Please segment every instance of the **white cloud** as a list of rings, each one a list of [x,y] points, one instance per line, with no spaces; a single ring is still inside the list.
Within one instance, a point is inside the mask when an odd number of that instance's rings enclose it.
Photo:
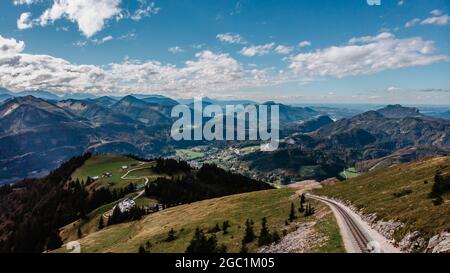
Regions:
[[[136,33],[132,31],[129,32],[118,37],[119,40],[127,40],[136,38]]]
[[[441,26],[448,25],[450,21],[450,16],[446,14],[445,15],[430,17],[426,19],[421,22],[421,25],[437,25]]]
[[[419,22],[420,24],[421,19],[417,18],[415,18],[411,20],[406,23],[405,26],[407,28],[417,25]]]
[[[23,51],[25,47],[25,43],[22,41],[17,41],[16,39],[10,38],[12,39],[5,38],[0,35],[0,55],[12,54],[16,54],[21,52]],[[1,66],[1,61],[0,64]]]
[[[106,36],[100,39],[93,39],[92,42],[97,45],[100,45],[105,43],[114,39],[113,36],[109,35],[107,36]]]
[[[394,93],[400,91],[401,89],[397,87],[392,86],[387,88],[386,89],[385,91],[389,93]]]
[[[283,45],[279,45],[274,49],[276,53],[283,55],[285,55],[290,53],[295,49],[292,47]]]
[[[66,19],[77,24],[81,33],[88,38],[91,37],[103,29],[109,20],[114,19],[119,20],[127,18],[138,21],[145,17],[159,13],[160,8],[156,6],[154,2],[150,2],[147,0],[135,0],[139,2],[139,7],[132,12],[125,10],[121,10],[120,5],[124,0],[53,0],[52,6],[44,11],[38,18],[31,20],[30,13],[27,18],[22,17],[18,19],[18,28],[23,27],[30,28],[37,25],[44,26],[52,24],[56,21],[62,19]],[[13,4],[30,4],[40,2],[42,0],[18,0]],[[24,22],[26,18],[26,24],[19,24]]]
[[[311,46],[311,42],[309,41],[303,41],[301,42],[297,45],[301,48],[307,47]]]
[[[407,28],[418,25],[420,22],[420,25],[437,25],[441,26],[448,25],[450,21],[450,17],[448,14],[444,14],[442,10],[436,9],[429,12],[432,16],[422,20],[418,18],[415,18],[409,21],[405,24],[406,29]]]
[[[75,46],[79,47],[83,47],[87,45],[87,41],[80,41],[82,40],[78,41],[72,44]]]
[[[24,42],[0,37],[0,86],[13,90],[44,89],[60,93],[69,92],[78,92],[98,94],[158,93],[171,96],[188,97],[211,94],[219,94],[225,90],[238,92],[245,89],[279,85],[293,82],[302,83],[318,80],[322,77],[341,77],[371,74],[387,70],[407,67],[427,65],[442,61],[449,61],[450,57],[443,55],[434,55],[433,41],[425,41],[421,38],[400,39],[388,34],[381,34],[374,37],[353,38],[348,44],[327,48],[306,54],[299,54],[286,60],[290,61],[289,69],[282,69],[271,67],[258,67],[242,64],[228,54],[205,50],[197,53],[194,58],[180,65],[165,64],[154,60],[142,61],[126,59],[122,62],[102,66],[75,64],[63,59],[45,55],[35,55],[22,53],[25,47]],[[267,44],[265,51],[274,52],[275,44]],[[261,54],[260,49],[251,54]],[[85,46],[85,41],[79,44]]]
[[[439,16],[443,14],[443,11],[439,10],[440,9],[437,9],[433,10],[429,13],[434,16]]]
[[[41,26],[46,26],[60,19],[65,18],[73,22],[76,22],[80,31],[88,38],[92,36],[104,28],[106,22],[110,19],[119,16],[121,10],[119,6],[122,0],[54,0],[52,7],[44,11],[44,12],[37,20]]]
[[[224,43],[233,44],[246,44],[246,42],[244,38],[241,35],[232,33],[221,33],[223,34],[218,34],[216,37],[218,40]]]
[[[184,51],[181,47],[177,46],[173,47],[170,47],[168,50],[169,52],[175,54],[184,52]]]
[[[24,4],[29,5],[34,4],[42,1],[40,0],[14,0],[13,3],[15,5],[26,5]]]
[[[269,75],[270,70],[245,69],[238,61],[226,54],[220,54],[209,51],[202,51],[196,54],[194,59],[186,62],[181,66],[165,64],[155,61],[148,61],[144,62],[126,59],[121,63],[113,63],[105,66],[81,65],[71,63],[63,59],[45,55],[35,55],[21,53],[25,43],[1,38],[0,49],[11,54],[0,54],[0,86],[13,90],[38,89],[45,89],[60,93],[69,92],[84,92],[102,94],[112,93],[117,94],[126,94],[136,92],[158,93],[177,96],[191,96],[226,90],[234,90],[244,87],[254,87],[271,85],[279,81]]]
[[[406,3],[405,2],[404,0],[401,0],[398,2],[398,6],[402,6]]]
[[[383,32],[376,36],[368,36],[352,38],[349,41],[350,44],[367,43],[377,42],[394,38],[394,35],[391,33],[387,32]]]
[[[431,55],[435,50],[433,41],[426,41],[419,37],[404,39],[397,39],[392,33],[382,33],[376,36],[369,36],[357,38],[352,38],[347,45],[339,46],[335,46],[319,50],[312,53],[299,54],[291,58],[290,68],[298,76],[309,78],[326,77],[335,77],[340,78],[350,76],[365,75],[377,73],[383,71],[409,67],[429,65],[437,62],[446,61],[450,61],[449,56],[443,55]]]
[[[275,46],[275,43],[269,43],[267,44],[254,46],[244,47],[239,53],[244,56],[251,57],[257,56],[261,56],[269,54]]]
[[[145,17],[148,17],[155,14],[158,14],[160,10],[160,8],[156,6],[154,2],[150,2],[149,4],[147,0],[138,0],[139,4],[140,2],[140,7],[132,14],[131,14],[130,18],[133,20],[138,21]]]
[[[26,12],[21,14],[17,22],[17,28],[21,30],[28,29],[28,28],[32,28],[33,24],[32,20],[31,22],[31,18],[32,14],[30,12]]]

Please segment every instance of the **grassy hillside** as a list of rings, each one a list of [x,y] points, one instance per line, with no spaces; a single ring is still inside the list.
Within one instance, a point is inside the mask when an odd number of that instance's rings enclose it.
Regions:
[[[205,154],[200,152],[197,152],[192,149],[177,149],[176,152],[176,156],[185,160],[190,160],[199,159],[205,157]]]
[[[244,234],[246,219],[252,219],[255,223],[255,234],[259,234],[261,219],[267,217],[269,225],[271,231],[277,230],[279,234],[283,234],[283,230],[290,232],[295,230],[295,224],[286,225],[285,222],[288,218],[292,201],[298,207],[298,196],[293,189],[282,189],[280,190],[271,190],[241,194],[202,201],[165,210],[146,216],[142,220],[108,227],[100,231],[94,232],[79,240],[83,252],[137,252],[140,245],[149,247],[150,252],[167,253],[184,252],[192,238],[195,228],[200,227],[206,231],[217,224],[221,226],[223,222],[228,220],[230,224],[229,233],[225,235],[221,232],[216,233],[219,245],[225,244],[229,252],[239,252]],[[317,232],[328,238],[323,244],[310,251],[323,251],[342,252],[343,248],[337,226],[327,207],[317,202],[315,205],[320,213],[316,213],[316,216],[300,217],[297,222],[313,221],[317,220],[325,222]],[[176,232],[176,240],[169,242],[165,242],[168,232],[173,228]],[[252,242],[249,246],[249,251],[253,252],[257,250],[257,244]],[[64,247],[58,251],[65,251]],[[320,216],[321,220],[315,219]]]
[[[347,179],[351,178],[354,178],[358,176],[358,172],[357,171],[354,167],[350,167],[352,168],[349,168],[338,174],[343,178]]]
[[[402,238],[407,232],[416,230],[422,232],[427,238],[450,228],[450,196],[448,193],[442,196],[445,203],[436,207],[428,195],[431,191],[434,181],[434,176],[437,170],[441,170],[445,174],[450,173],[450,157],[436,157],[426,159],[408,164],[400,165],[385,169],[367,173],[338,184],[320,189],[316,191],[317,194],[334,197],[344,200],[350,200],[357,208],[363,208],[366,213],[376,213],[380,218],[396,220],[403,222],[405,226],[395,234],[396,239]],[[400,197],[395,197],[394,193],[401,193],[401,191],[410,193]]]
[[[144,177],[150,178],[155,175],[151,169],[153,162],[140,162],[130,157],[113,155],[97,155],[99,156],[94,156],[87,160],[84,165],[76,170],[72,175],[72,179],[86,182],[88,178],[97,176],[101,178],[89,186],[90,189],[102,187],[117,188],[121,188],[126,186],[131,183],[138,185],[143,184],[145,180]],[[102,177],[102,175],[107,172],[111,173],[112,177]],[[121,166],[127,166],[127,169],[123,170]]]

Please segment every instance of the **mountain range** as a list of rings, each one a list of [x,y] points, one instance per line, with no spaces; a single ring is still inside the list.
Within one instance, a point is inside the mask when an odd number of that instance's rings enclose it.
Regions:
[[[25,177],[42,175],[53,169],[69,158],[87,151],[98,153],[110,153],[131,154],[148,157],[169,155],[173,153],[173,146],[182,144],[173,142],[170,137],[170,128],[174,120],[170,116],[172,107],[180,103],[164,96],[151,96],[139,98],[130,95],[119,99],[112,97],[87,98],[82,100],[76,99],[57,99],[41,91],[33,91],[34,95],[44,96],[49,99],[39,98],[31,95],[11,97],[0,103],[0,162],[2,167],[0,171],[0,182],[12,182]],[[287,125],[311,119],[321,114],[309,108],[293,107],[281,104],[280,109],[281,124]],[[1,91],[7,95],[12,92]],[[24,95],[29,93],[19,93]]]
[[[331,122],[325,118],[321,127],[314,131],[301,133],[301,127],[297,127],[297,132],[290,136],[290,141],[281,143],[280,149],[271,153],[259,153],[245,156],[241,159],[249,165],[251,169],[264,172],[282,172],[291,176],[299,181],[307,179],[321,179],[338,176],[339,172],[349,167],[356,166],[359,171],[367,171],[372,169],[410,161],[432,155],[450,155],[450,121],[424,116],[417,109],[393,105],[374,111],[369,111],[352,117],[339,120],[335,122]]]

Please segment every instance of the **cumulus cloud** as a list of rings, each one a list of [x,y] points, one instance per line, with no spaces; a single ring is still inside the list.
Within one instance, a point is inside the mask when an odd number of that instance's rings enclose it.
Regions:
[[[38,17],[31,20],[31,13],[23,13],[18,20],[17,25],[19,29],[30,28],[34,26],[46,26],[52,24],[56,21],[62,19],[66,19],[77,24],[81,33],[88,38],[93,36],[104,28],[108,21],[113,19],[120,20],[126,18],[137,21],[143,18],[156,14],[161,10],[154,3],[147,0],[137,0],[139,4],[138,8],[133,11],[123,10],[120,6],[123,0],[53,0],[53,4]],[[39,1],[33,0],[21,0],[13,3],[18,4],[31,4]]]
[[[13,90],[43,89],[61,93],[68,92],[78,92],[100,94],[159,93],[174,96],[188,97],[204,95],[210,92],[218,94],[225,90],[230,91],[283,84],[291,82],[305,83],[325,77],[341,77],[371,74],[386,70],[425,65],[450,60],[448,56],[434,54],[433,42],[424,40],[419,37],[400,40],[390,33],[383,33],[379,35],[354,38],[344,45],[327,48],[287,58],[290,69],[279,69],[272,67],[258,67],[242,64],[228,54],[204,50],[197,53],[194,58],[181,65],[175,65],[152,60],[142,61],[126,59],[122,62],[109,64],[104,66],[75,64],[63,59],[46,55],[36,55],[23,53],[25,46],[24,42],[0,37],[0,86]],[[264,49],[274,53],[275,44],[269,44]],[[259,48],[253,52],[246,52],[254,56],[261,54],[262,49]],[[101,39],[113,39],[107,36]]]
[[[16,39],[10,38],[11,39],[5,38],[0,35],[0,55],[6,55],[15,54],[19,53],[23,51],[25,47],[25,43],[22,41],[17,41]]]
[[[12,39],[1,38],[0,43],[0,86],[13,90],[38,89],[44,89],[62,93],[67,92],[84,92],[102,94],[124,94],[140,92],[152,93],[157,92],[169,95],[181,96],[191,96],[201,94],[198,92],[210,92],[228,90],[233,90],[243,87],[253,87],[270,85],[279,80],[269,75],[270,70],[245,69],[243,65],[227,54],[221,54],[210,51],[202,51],[196,54],[194,59],[190,60],[179,66],[153,61],[139,61],[127,59],[123,62],[110,64],[105,66],[87,65],[80,65],[71,63],[66,60],[46,55],[36,55],[21,53],[25,44]]]
[[[27,29],[32,27],[33,25],[33,23],[31,19],[32,14],[30,12],[26,12],[21,14],[17,22],[17,28],[21,30]]]
[[[335,46],[319,50],[312,53],[298,54],[290,59],[290,67],[297,76],[308,77],[335,77],[340,78],[349,76],[364,75],[372,74],[383,71],[408,67],[429,65],[437,62],[446,61],[450,61],[449,56],[432,54],[435,50],[433,41],[426,41],[419,37],[404,39],[399,39],[390,33],[382,33],[376,36],[371,36],[352,38],[347,45],[339,46]]]
[[[277,54],[285,55],[291,53],[294,49],[293,47],[289,46],[282,45],[278,45],[274,50]]]
[[[177,46],[173,46],[175,47],[171,47],[167,50],[171,53],[175,54],[184,52],[184,51],[181,47]]]
[[[241,35],[232,33],[221,33],[223,34],[218,34],[216,37],[218,40],[224,43],[233,44],[246,44],[246,42],[244,38]]]
[[[309,41],[303,41],[301,42],[297,45],[301,48],[307,47],[311,46],[311,42]]]
[[[244,56],[250,57],[267,55],[268,54],[274,49],[275,45],[275,43],[269,43],[267,44],[261,45],[257,45],[246,47],[243,48],[239,53]]]
[[[446,14],[445,15],[437,16],[430,17],[426,19],[421,22],[421,25],[437,25],[441,26],[448,25],[450,21],[450,16]]]
[[[44,11],[44,12],[37,20],[41,26],[46,26],[60,19],[65,18],[73,22],[76,22],[80,31],[88,38],[92,36],[104,28],[105,23],[110,19],[119,15],[121,11],[119,5],[122,0],[54,0],[52,7]]]

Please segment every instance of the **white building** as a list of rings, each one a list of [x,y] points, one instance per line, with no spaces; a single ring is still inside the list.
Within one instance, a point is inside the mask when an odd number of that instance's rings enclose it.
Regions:
[[[117,205],[121,213],[127,212],[134,208],[136,205],[135,201],[131,199],[126,199],[124,200],[118,204]]]

